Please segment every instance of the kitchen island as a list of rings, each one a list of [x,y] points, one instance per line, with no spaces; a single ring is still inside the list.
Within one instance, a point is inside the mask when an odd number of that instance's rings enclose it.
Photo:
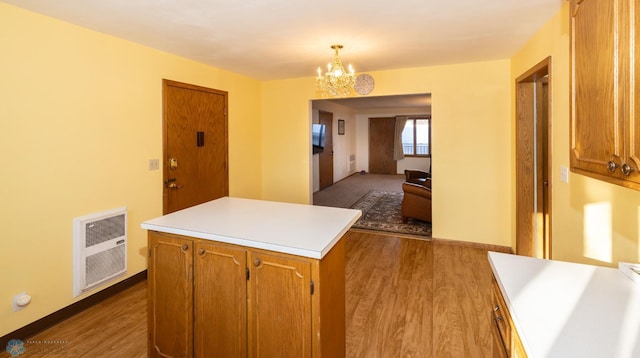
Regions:
[[[143,222],[141,227],[148,230],[149,252],[148,280],[149,286],[149,356],[226,356],[338,357],[345,355],[344,291],[345,246],[342,237],[362,213],[356,210],[226,197]]]
[[[618,269],[534,258],[490,252],[488,256],[497,287],[497,303],[493,310],[498,336],[502,335],[506,356],[558,358],[573,357],[615,358],[640,357],[640,286],[625,275]],[[500,312],[500,299],[506,304],[506,312]],[[506,328],[513,324],[511,333]]]

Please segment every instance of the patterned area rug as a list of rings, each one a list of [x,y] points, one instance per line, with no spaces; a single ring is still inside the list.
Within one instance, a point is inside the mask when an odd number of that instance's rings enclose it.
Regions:
[[[351,208],[362,210],[362,217],[352,227],[356,228],[422,236],[431,238],[431,223],[424,222],[410,218],[407,224],[402,223],[401,206],[403,196],[403,192],[388,192],[376,190],[371,190],[355,203]]]

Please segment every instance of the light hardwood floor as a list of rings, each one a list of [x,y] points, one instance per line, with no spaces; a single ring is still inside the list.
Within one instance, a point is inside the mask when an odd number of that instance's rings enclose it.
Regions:
[[[347,266],[346,271],[346,326],[347,358],[426,357],[492,357],[491,320],[491,272],[487,259],[487,250],[443,241],[431,241],[354,231],[346,233]],[[27,340],[26,345],[27,351],[21,357],[146,357],[146,283],[141,283]],[[9,353],[3,352],[0,357],[10,357]]]

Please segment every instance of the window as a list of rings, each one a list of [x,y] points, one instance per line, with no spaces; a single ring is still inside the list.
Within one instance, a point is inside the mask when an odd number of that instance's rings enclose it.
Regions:
[[[431,153],[430,140],[431,136],[430,125],[430,118],[420,117],[407,119],[402,135],[403,152],[405,156],[411,156],[430,157]]]

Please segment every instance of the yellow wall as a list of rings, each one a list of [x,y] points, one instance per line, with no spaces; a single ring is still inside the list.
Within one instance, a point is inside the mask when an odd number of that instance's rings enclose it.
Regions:
[[[512,83],[520,75],[548,56],[552,56],[552,144],[553,148],[552,195],[552,246],[554,259],[602,265],[617,265],[618,261],[640,262],[640,192],[599,181],[578,174],[570,173],[568,185],[560,181],[560,166],[569,167],[570,64],[569,57],[569,6],[568,1],[559,13],[540,30],[512,59]]]
[[[511,143],[510,60],[497,61],[375,72],[369,73],[375,78],[375,90],[370,95],[432,93],[433,143],[433,237],[510,246],[511,224]],[[271,200],[279,200],[309,203],[310,123],[309,102],[315,94],[313,78],[264,82],[262,121],[263,133],[263,198]]]
[[[215,88],[229,93],[230,195],[260,198],[261,129],[260,124],[260,82],[247,78],[0,3],[0,168],[0,219],[2,230],[0,245],[0,336],[8,333],[72,303],[72,258],[73,218],[126,205],[129,211],[128,276],[146,270],[146,234],[140,227],[140,221],[160,215],[162,208],[162,170],[148,171],[148,160],[162,157],[162,78]],[[13,296],[25,290],[32,295],[34,301],[25,309],[15,313],[12,309]]]

